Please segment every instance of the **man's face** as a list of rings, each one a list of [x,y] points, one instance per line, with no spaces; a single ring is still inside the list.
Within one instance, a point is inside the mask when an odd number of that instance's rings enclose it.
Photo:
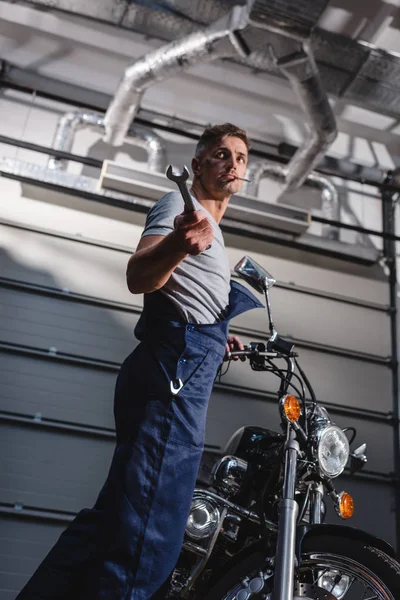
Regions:
[[[240,138],[233,136],[224,136],[222,139],[207,148],[200,159],[194,158],[192,164],[193,171],[205,190],[213,197],[220,198],[239,192],[243,183],[237,177],[245,177],[248,155],[246,144]]]

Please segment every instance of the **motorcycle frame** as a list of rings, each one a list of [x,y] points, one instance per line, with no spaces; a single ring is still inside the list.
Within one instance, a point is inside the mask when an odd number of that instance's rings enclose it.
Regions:
[[[298,471],[298,460],[304,458],[300,446],[313,435],[308,429],[306,408],[303,403],[304,428],[297,423],[288,422],[281,407],[282,424],[286,422],[286,441],[283,446],[283,473],[282,490],[277,524],[271,521],[219,495],[211,491],[197,488],[194,494],[216,501],[222,511],[217,533],[202,546],[188,540],[184,541],[183,548],[199,557],[184,585],[186,596],[202,573],[211,555],[218,536],[223,527],[224,521],[235,515],[240,519],[264,526],[276,540],[274,564],[274,584],[271,600],[293,600],[295,573],[295,567],[301,564],[302,543],[307,536],[338,535],[360,540],[380,549],[390,556],[396,557],[391,546],[361,531],[348,527],[321,524],[322,518],[323,498],[326,485],[331,482],[317,479],[309,482],[308,489],[302,510],[302,515],[307,503],[310,511],[310,524],[305,526],[298,523],[299,505],[295,499]],[[317,404],[313,390],[294,355],[286,356],[279,355],[287,361],[288,369],[278,394],[283,398],[287,392],[296,365],[310,393],[311,399],[310,405],[313,414]],[[261,356],[267,359],[278,358],[277,352],[254,349],[237,353]],[[255,360],[251,367],[255,370],[263,370]],[[317,459],[314,455],[308,464],[317,463]],[[332,490],[327,490],[330,496],[334,491],[332,486]]]

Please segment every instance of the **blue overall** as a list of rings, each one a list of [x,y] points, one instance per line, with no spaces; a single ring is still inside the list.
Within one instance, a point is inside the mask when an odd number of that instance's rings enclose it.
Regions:
[[[262,305],[251,293],[238,283],[232,281],[229,306],[224,319],[213,325],[195,325],[177,320],[171,303],[159,292],[147,295],[144,310],[135,331],[141,342],[123,363],[116,385],[114,410],[117,442],[108,477],[94,507],[80,512],[58,541],[20,594],[17,600],[77,600],[146,600],[163,597],[163,586],[170,576],[179,556],[204,443],[207,406],[216,374],[224,356],[229,320],[241,313]],[[171,382],[175,389],[184,384],[177,394],[171,393]]]

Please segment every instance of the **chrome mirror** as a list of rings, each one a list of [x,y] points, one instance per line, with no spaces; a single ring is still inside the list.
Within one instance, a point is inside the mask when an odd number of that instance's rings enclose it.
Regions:
[[[239,262],[234,269],[244,280],[260,293],[265,294],[271,339],[270,341],[275,339],[277,334],[273,322],[268,290],[276,283],[276,280],[260,265],[255,261],[246,255]]]
[[[261,266],[255,261],[246,255],[239,262],[234,269],[243,279],[259,292],[263,294],[273,286],[277,281]]]

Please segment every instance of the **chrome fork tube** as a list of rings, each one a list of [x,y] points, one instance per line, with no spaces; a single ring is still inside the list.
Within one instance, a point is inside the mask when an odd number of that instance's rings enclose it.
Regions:
[[[324,489],[322,484],[314,484],[311,491],[310,504],[310,516],[312,524],[320,524],[322,521],[322,500],[324,493]]]
[[[275,558],[275,571],[274,588],[272,596],[272,600],[293,600],[295,556],[296,524],[297,526],[298,505],[295,499],[296,476],[297,468],[297,461],[299,450],[299,443],[294,439],[295,433],[290,425],[288,439],[285,446],[285,468],[284,475],[283,494],[279,509],[279,525],[277,546]]]

